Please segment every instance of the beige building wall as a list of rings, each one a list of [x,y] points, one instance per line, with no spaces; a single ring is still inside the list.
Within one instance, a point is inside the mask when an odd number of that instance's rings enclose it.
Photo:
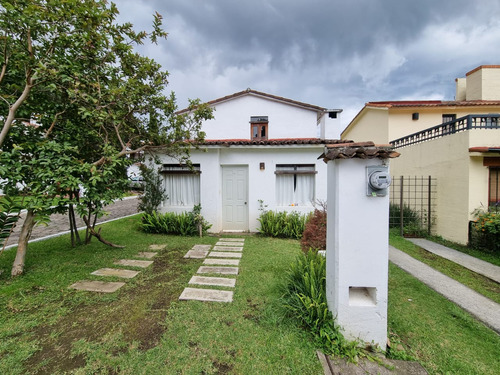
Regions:
[[[347,129],[345,129],[341,136],[341,139],[348,140],[353,140],[357,142],[366,141],[372,141],[377,144],[386,144],[388,141],[388,108],[364,108],[358,117],[359,123],[356,118]]]
[[[500,66],[481,66],[466,74],[466,100],[500,100]]]
[[[433,227],[433,231],[447,239],[461,243],[467,243],[469,198],[469,170],[468,137],[467,132],[457,133],[457,134],[398,149],[402,156],[391,161],[391,174],[395,176],[431,176],[437,178],[437,195],[435,201],[435,215],[432,215],[437,219]],[[450,137],[455,138],[450,143]]]
[[[483,153],[469,153],[469,147],[481,146],[490,147],[497,146],[500,141],[500,131],[496,129],[477,129],[469,131],[465,131],[444,137],[397,149],[401,156],[391,161],[391,175],[396,176],[431,176],[437,178],[437,196],[435,202],[435,215],[437,219],[433,227],[434,233],[455,242],[466,244],[468,240],[468,222],[473,219],[472,211],[482,206],[487,206],[488,196],[488,168],[483,166]]]

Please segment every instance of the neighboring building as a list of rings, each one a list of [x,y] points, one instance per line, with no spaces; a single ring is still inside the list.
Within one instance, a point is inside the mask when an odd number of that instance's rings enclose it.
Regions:
[[[198,150],[192,149],[190,159],[194,168],[187,168],[165,154],[160,154],[161,169],[168,197],[160,208],[162,212],[171,211],[176,212],[189,211],[197,204],[201,204],[203,217],[212,224],[211,232],[230,231],[255,231],[259,228],[258,218],[264,205],[270,210],[308,212],[314,209],[313,202],[320,200],[326,201],[326,164],[317,158],[324,150],[325,145],[341,142],[337,140],[328,140],[329,134],[335,133],[333,119],[340,110],[332,110],[249,89],[209,102],[215,110],[215,120],[207,121],[202,125],[206,140]]]
[[[478,208],[496,204],[500,201],[500,65],[485,65],[468,72],[465,78],[456,79],[456,101],[400,101],[368,102],[342,133],[341,137],[356,141],[368,139],[380,144],[391,142],[402,155],[391,163],[391,173],[395,176],[424,176],[431,175],[437,179],[436,219],[433,230],[436,234],[460,243],[467,243],[469,221],[473,219],[472,211]]]

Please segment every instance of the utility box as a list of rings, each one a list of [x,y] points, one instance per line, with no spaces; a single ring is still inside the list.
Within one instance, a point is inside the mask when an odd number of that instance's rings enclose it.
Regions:
[[[347,339],[360,339],[368,343],[378,344],[381,349],[386,350],[387,334],[388,262],[389,197],[387,192],[390,182],[388,159],[400,155],[389,147],[378,147],[369,142],[329,146],[325,151],[324,158],[328,165],[327,228],[327,244],[326,255],[327,271],[326,288],[328,305]]]

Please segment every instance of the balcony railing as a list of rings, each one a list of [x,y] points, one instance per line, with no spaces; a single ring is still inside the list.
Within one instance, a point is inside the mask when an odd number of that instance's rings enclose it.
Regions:
[[[404,137],[394,140],[390,142],[393,147],[398,148],[415,144],[463,131],[474,129],[500,129],[500,114],[476,115],[472,114],[427,129],[419,132],[414,133]]]

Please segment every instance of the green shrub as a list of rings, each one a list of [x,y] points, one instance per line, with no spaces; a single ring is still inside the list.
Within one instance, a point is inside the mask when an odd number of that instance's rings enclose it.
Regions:
[[[473,213],[475,217],[472,227],[471,240],[470,246],[476,248],[489,251],[500,252],[500,213],[494,211],[488,212],[477,208]]]
[[[412,236],[425,236],[428,232],[427,228],[425,228],[424,224],[426,221],[424,212],[424,219],[422,219],[420,213],[412,208],[408,204],[403,204],[403,231],[405,235]],[[389,228],[400,228],[401,224],[401,208],[399,204],[390,203],[389,208]]]
[[[358,341],[349,342],[344,338],[331,313],[328,309],[326,297],[326,258],[310,250],[308,253],[299,255],[287,274],[283,297],[284,305],[290,316],[299,321],[301,325],[311,332],[319,348],[327,354],[342,356],[354,361],[363,353]]]
[[[201,206],[197,205],[191,212],[184,212],[180,214],[169,212],[163,214],[156,212],[150,214],[146,213],[142,216],[140,228],[146,233],[179,235],[184,236],[191,236],[199,234],[199,226],[201,224],[202,234],[205,234],[211,226],[201,215]]]
[[[284,211],[280,212],[272,211],[263,211],[258,219],[260,223],[259,233],[266,236],[282,238],[300,239],[304,231],[306,221],[309,215],[303,215],[294,211],[289,213]]]

